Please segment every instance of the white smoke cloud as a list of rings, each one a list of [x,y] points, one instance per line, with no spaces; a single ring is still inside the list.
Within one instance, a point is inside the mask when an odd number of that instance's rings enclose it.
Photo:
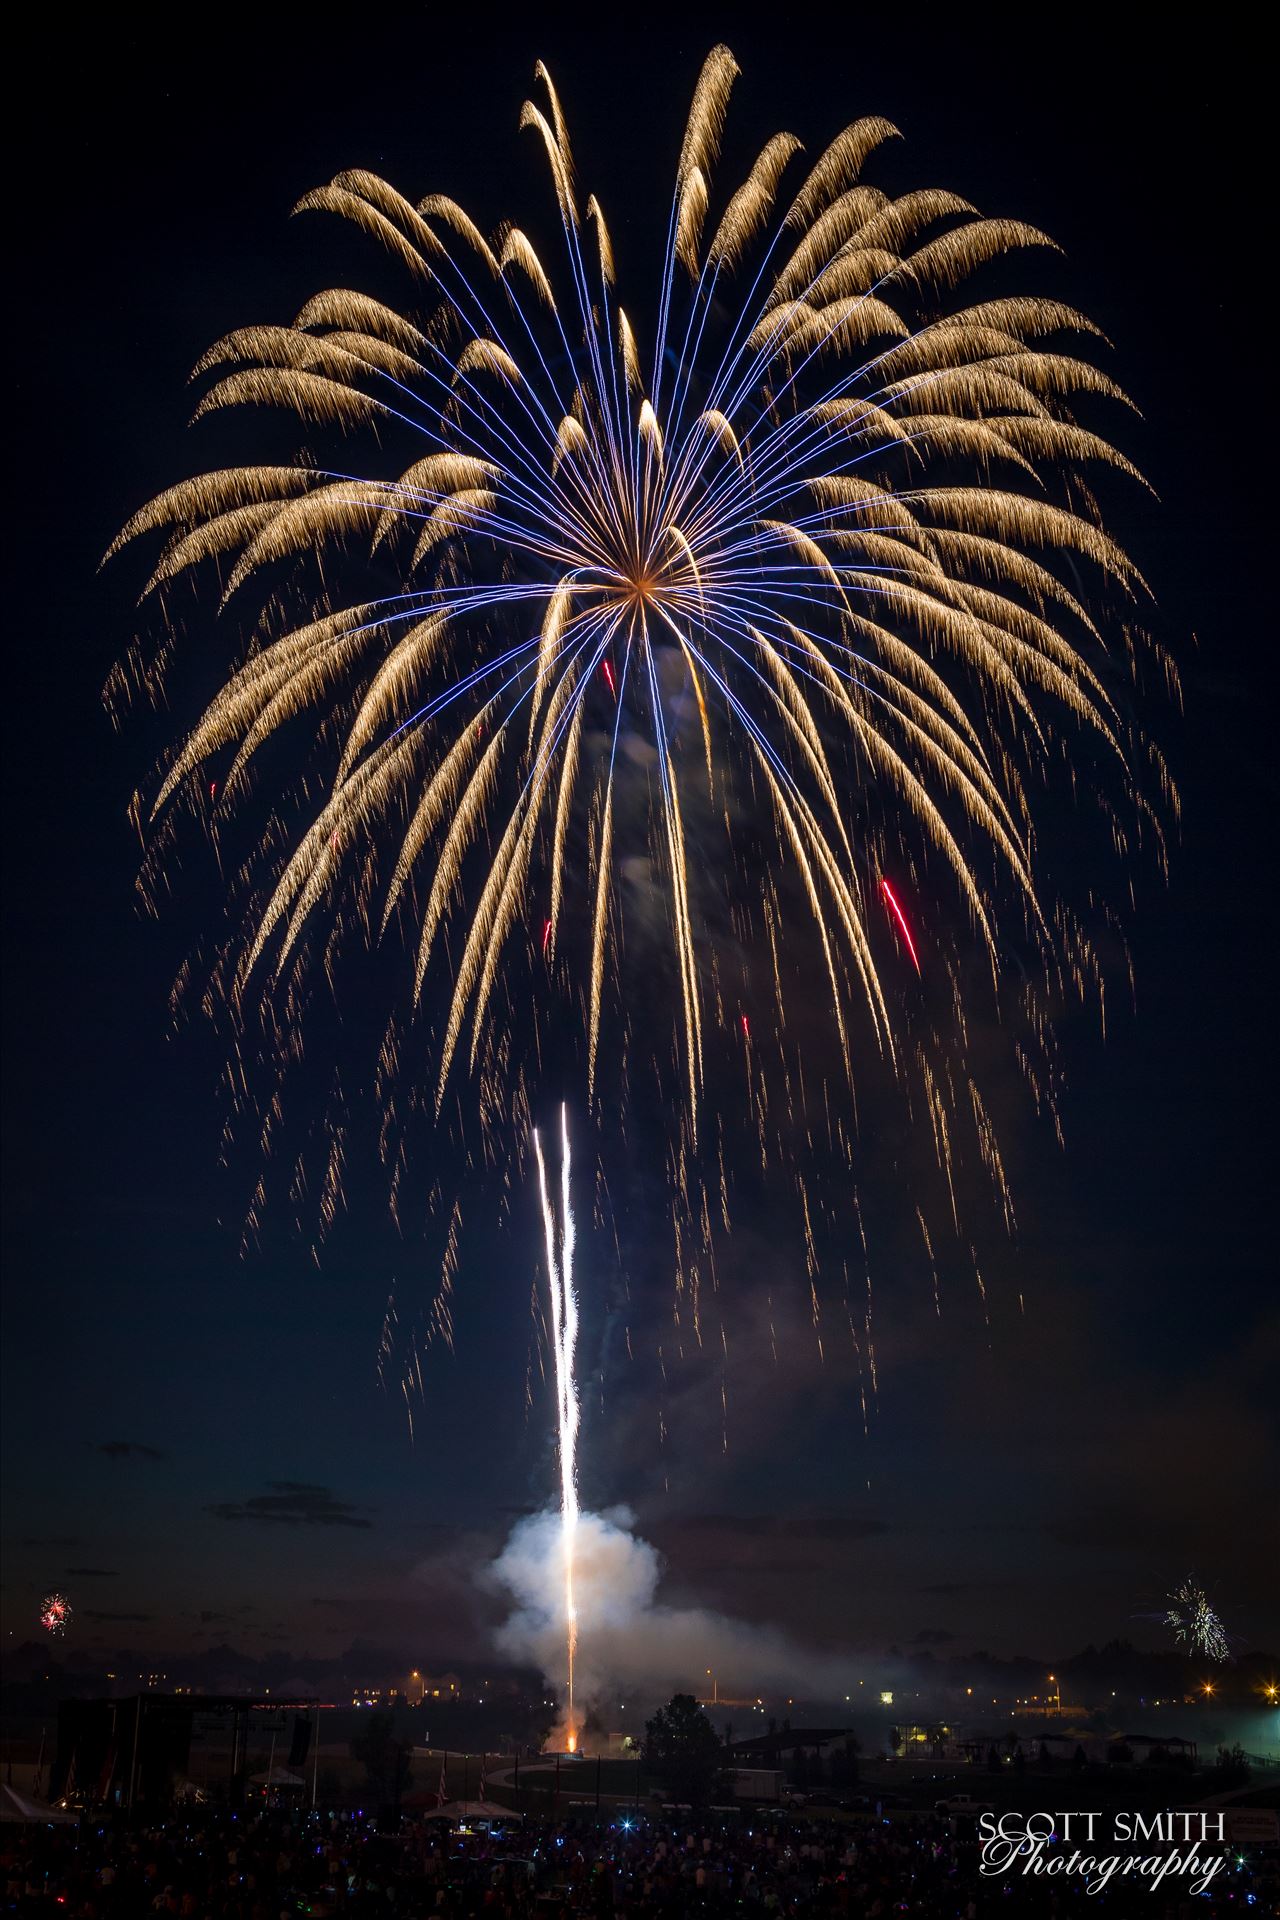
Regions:
[[[629,1687],[654,1698],[679,1690],[702,1694],[710,1667],[723,1695],[742,1698],[800,1692],[837,1697],[847,1692],[850,1661],[800,1647],[779,1629],[748,1624],[706,1608],[668,1606],[656,1598],[663,1565],[658,1551],[634,1532],[635,1516],[620,1506],[601,1513],[583,1512],[578,1522],[574,1585],[579,1634],[575,1681],[577,1697],[585,1705]],[[560,1513],[551,1510],[521,1519],[489,1571],[489,1579],[510,1594],[516,1607],[495,1634],[498,1649],[514,1660],[536,1664],[549,1679],[563,1687],[566,1671],[563,1564]]]

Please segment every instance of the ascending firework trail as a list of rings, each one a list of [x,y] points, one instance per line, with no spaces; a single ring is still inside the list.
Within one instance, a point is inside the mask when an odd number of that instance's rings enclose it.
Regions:
[[[557,1247],[557,1224],[539,1132],[533,1133],[545,1233],[551,1331],[557,1399],[558,1443],[561,1486],[561,1534],[563,1561],[567,1665],[566,1745],[571,1752],[576,1750],[577,1734],[574,1683],[578,1630],[574,1593],[574,1560],[579,1512],[578,1504],[576,1451],[579,1422],[579,1408],[574,1369],[579,1314],[573,1280],[575,1229],[571,1203],[571,1162],[567,1107],[561,1107],[561,1214]]]

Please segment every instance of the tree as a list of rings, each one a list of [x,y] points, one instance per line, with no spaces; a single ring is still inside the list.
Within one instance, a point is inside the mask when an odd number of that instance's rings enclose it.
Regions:
[[[678,1694],[645,1725],[645,1757],[647,1765],[660,1775],[673,1799],[698,1807],[709,1804],[721,1777],[722,1748],[711,1723],[692,1695]]]
[[[403,1794],[412,1783],[411,1766],[412,1744],[397,1741],[394,1731],[394,1715],[374,1712],[364,1721],[364,1731],[350,1741],[351,1756],[365,1765],[367,1796],[380,1809],[397,1806]]]

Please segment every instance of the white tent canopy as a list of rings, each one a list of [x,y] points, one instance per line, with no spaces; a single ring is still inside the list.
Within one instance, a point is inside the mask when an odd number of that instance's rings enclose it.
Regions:
[[[476,1799],[463,1801],[454,1800],[427,1810],[420,1816],[427,1820],[442,1820],[456,1822],[485,1820],[506,1823],[518,1822],[523,1818],[520,1814],[492,1802]]]
[[[8,1823],[78,1825],[78,1814],[72,1810],[56,1807],[25,1794],[7,1784],[0,1786],[0,1821]]]

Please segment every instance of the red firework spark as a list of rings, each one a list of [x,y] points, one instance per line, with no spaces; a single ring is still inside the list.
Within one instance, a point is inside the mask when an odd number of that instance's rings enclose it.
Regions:
[[[906,920],[898,901],[888,881],[881,877],[880,885],[882,893],[901,932],[904,941],[917,972],[921,972],[917,951]]]

